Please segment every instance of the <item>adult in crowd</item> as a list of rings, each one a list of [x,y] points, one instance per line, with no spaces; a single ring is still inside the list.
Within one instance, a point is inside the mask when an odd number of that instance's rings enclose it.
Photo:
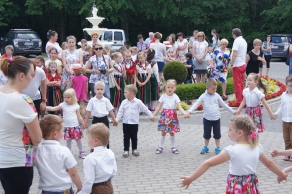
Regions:
[[[150,37],[146,38],[145,42],[146,42],[148,49],[150,47],[150,43],[154,38],[154,33],[153,32],[149,32],[149,36]]]
[[[151,47],[154,51],[155,49],[155,55],[154,59],[157,63],[158,66],[159,76],[160,81],[162,81],[163,73],[163,69],[165,64],[164,59],[165,54],[166,56],[166,46],[159,41],[162,39],[162,35],[158,32],[157,31],[154,35],[154,38],[155,42],[150,44],[150,49]]]
[[[177,44],[177,55],[178,61],[183,62],[181,63],[186,62],[185,54],[188,52],[188,42],[185,38],[184,40],[184,34],[182,32],[178,32],[180,33],[177,33],[177,39],[178,37]]]
[[[58,52],[58,57],[56,57],[60,60],[62,60],[62,49],[57,41],[58,39],[58,33],[55,31],[49,30],[47,33],[47,37],[49,40],[46,45],[46,52],[48,57],[50,58],[50,56],[49,52],[52,47],[55,47],[56,48]]]
[[[99,38],[98,40],[99,37],[99,34],[97,32],[93,32],[91,35],[92,43],[92,47],[96,44],[100,43],[99,42]]]
[[[268,77],[268,75],[270,67],[270,63],[272,55],[272,50],[271,52],[272,44],[272,38],[269,34],[268,36],[267,34],[266,41],[264,41],[262,46],[262,50],[264,53],[264,57],[266,61],[266,72],[265,76]],[[262,64],[260,64],[260,68],[259,71],[260,75],[264,75],[262,73],[262,68],[263,68]]]
[[[5,55],[4,53],[1,57],[2,59],[6,58],[11,60],[15,57],[13,55],[14,49],[12,45],[7,45],[5,48]]]
[[[49,63],[52,61],[56,62],[57,66],[57,70],[58,74],[62,75],[63,70],[63,66],[62,61],[58,59],[58,51],[55,47],[51,47],[49,51],[50,57],[47,61],[46,59],[45,66],[45,68],[48,69],[49,67]]]
[[[43,69],[34,65],[34,73],[32,74],[32,78],[33,78],[26,89],[20,92],[30,97],[32,99],[36,109],[38,116],[40,115],[41,111],[45,111],[46,110],[46,106],[47,98],[46,100],[47,92],[46,77],[45,73]],[[40,87],[41,93],[39,90]]]
[[[289,65],[289,75],[292,74],[292,44],[290,44],[289,49],[289,56],[290,60]]]
[[[259,72],[260,65],[265,65],[266,63],[263,51],[261,51],[262,41],[258,39],[255,39],[253,42],[253,44],[254,48],[250,51],[247,53],[246,58],[246,64],[247,64],[246,68],[246,72],[247,76],[251,73],[255,73],[258,74]]]
[[[205,57],[207,54],[208,43],[205,40],[205,36],[204,32],[199,32],[197,38],[198,36],[198,40],[193,43],[192,53],[194,58],[194,72],[196,75],[196,83],[205,82],[205,79],[207,71],[207,62],[205,58]]]
[[[137,38],[138,38],[137,47],[139,51],[143,51],[147,50],[147,44],[144,40],[142,35],[140,33]]]
[[[28,194],[33,178],[33,146],[37,146],[42,140],[42,134],[39,125],[36,111],[33,103],[30,97],[20,93],[23,90],[27,88],[33,78],[34,70],[33,65],[29,59],[21,56],[17,56],[11,61],[7,59],[2,59],[0,63],[0,68],[4,75],[9,78],[8,82],[5,86],[0,86],[0,127],[1,131],[0,142],[0,180],[5,193],[10,194]]]
[[[76,39],[73,35],[67,37],[68,49],[63,51],[62,52],[62,61],[64,69],[62,75],[61,88],[62,90],[66,89],[67,86],[71,80],[71,76],[75,75],[74,74],[74,72],[72,68],[72,65],[78,63],[82,64],[83,60],[82,52],[77,49],[76,48]]]
[[[244,88],[244,84],[246,65],[246,64],[247,43],[243,37],[242,38],[242,33],[240,29],[236,28],[232,30],[232,35],[234,39],[235,39],[233,44],[231,56],[231,60],[230,64],[232,69],[233,74],[232,72],[234,83],[234,89],[236,100],[236,102],[229,103],[231,107],[232,106],[236,107],[240,105],[243,99],[242,92]]]
[[[191,52],[193,47],[193,43],[197,41],[197,36],[199,32],[198,30],[194,30],[193,32],[193,36],[189,39],[189,44],[188,45],[190,53]]]
[[[167,38],[168,44],[165,46],[168,48],[166,52],[166,54],[164,58],[166,62],[170,62],[176,60],[177,54],[176,55],[177,49],[176,35],[174,34],[170,34]]]
[[[216,81],[220,81],[222,84],[222,98],[224,101],[228,99],[228,98],[226,95],[227,80],[228,68],[229,61],[230,51],[227,47],[229,42],[228,41],[227,39],[222,39],[221,42],[220,47],[217,48],[213,53],[213,60],[212,69],[211,73],[210,78],[214,78]]]
[[[215,48],[218,46],[220,46],[219,43],[219,35],[214,28],[211,32],[212,36],[213,36],[212,39],[212,47]]]
[[[92,96],[95,97],[94,86],[97,81],[101,81],[104,82],[105,86],[105,91],[104,96],[109,99],[110,99],[110,90],[109,86],[108,73],[110,73],[114,71],[113,67],[110,63],[111,59],[108,55],[103,55],[103,49],[102,45],[98,44],[94,44],[93,51],[92,55],[86,64],[86,73],[90,73],[91,74],[89,80],[89,85],[92,92]]]

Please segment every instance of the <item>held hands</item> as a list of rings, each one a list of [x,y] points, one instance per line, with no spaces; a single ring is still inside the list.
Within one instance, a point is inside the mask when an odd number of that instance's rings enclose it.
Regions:
[[[235,115],[240,115],[240,112],[239,111],[235,111],[234,114]]]
[[[139,87],[143,86],[141,82],[138,82]]]
[[[116,119],[113,119],[113,126],[118,126],[118,123]]]
[[[273,114],[270,116],[271,120],[273,120],[277,119],[277,115]]]
[[[118,91],[120,91],[122,89],[118,86],[116,86]]]
[[[193,181],[191,181],[189,176],[184,176],[180,178],[181,180],[181,184],[180,182],[181,186],[179,187],[185,187],[186,190],[192,182]]]
[[[285,180],[287,183],[287,179],[288,175],[284,172],[286,171],[283,171],[285,175],[286,176],[281,177],[277,177],[277,181],[280,185],[280,181],[281,182]]]
[[[88,128],[87,122],[86,124],[85,121],[82,125],[82,127],[83,129]]]
[[[153,116],[149,119],[153,122],[155,121],[155,117]]]
[[[273,150],[271,151],[270,152],[270,153],[272,157],[276,157],[280,155],[278,150]]]
[[[190,118],[190,112],[186,112],[184,115],[185,120],[186,118]]]

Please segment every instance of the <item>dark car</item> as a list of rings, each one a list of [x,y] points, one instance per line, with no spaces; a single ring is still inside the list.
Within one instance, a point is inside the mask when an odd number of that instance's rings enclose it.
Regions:
[[[289,56],[288,50],[290,45],[292,41],[292,34],[272,34],[270,35],[272,38],[272,50],[271,48],[272,53],[272,57],[275,58],[281,58],[282,60],[286,60]]]
[[[11,29],[6,35],[5,37],[1,37],[1,43],[0,41],[1,46],[0,50],[1,54],[5,54],[5,47],[8,45],[12,45],[14,49],[13,55],[19,55],[23,54],[27,56],[31,54],[40,55],[42,54],[42,42],[38,34],[34,31],[30,29]]]

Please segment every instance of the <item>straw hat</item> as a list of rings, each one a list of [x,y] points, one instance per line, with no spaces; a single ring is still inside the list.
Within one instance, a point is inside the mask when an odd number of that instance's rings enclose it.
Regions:
[[[73,71],[76,71],[84,69],[83,68],[81,64],[73,64],[72,67]]]

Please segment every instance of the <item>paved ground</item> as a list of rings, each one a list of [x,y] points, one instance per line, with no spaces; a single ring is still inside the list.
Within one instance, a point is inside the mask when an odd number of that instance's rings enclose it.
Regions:
[[[137,158],[132,155],[126,159],[122,157],[123,149],[123,140],[122,125],[120,122],[118,127],[111,127],[111,140],[110,138],[111,149],[115,152],[118,168],[118,172],[112,183],[114,187],[115,193],[123,194],[146,193],[156,194],[181,193],[213,193],[225,193],[225,181],[228,174],[228,162],[212,168],[195,182],[187,190],[179,188],[180,176],[185,175],[189,175],[205,160],[215,155],[214,149],[215,147],[214,140],[210,141],[210,153],[201,156],[199,153],[203,145],[202,113],[199,113],[187,120],[183,119],[180,115],[181,128],[181,132],[176,135],[176,145],[181,154],[175,155],[170,152],[170,139],[168,135],[165,141],[164,151],[161,155],[154,154],[158,144],[159,134],[156,129],[157,122],[152,123],[143,115],[140,120],[139,137],[138,149],[141,155]],[[266,130],[260,137],[260,142],[264,148],[264,152],[271,158],[268,153],[273,148],[283,149],[284,145],[282,135],[281,118],[271,122],[264,109],[264,115]],[[274,193],[291,193],[292,186],[288,183],[277,184],[275,175],[268,170],[260,163],[257,170],[257,174],[259,177],[260,188],[263,194]],[[272,62],[270,76],[283,82],[289,68],[282,62]],[[228,121],[231,115],[227,112],[222,112],[222,117],[221,121],[222,129],[222,135],[221,148],[235,143],[230,141],[227,135],[227,130]],[[73,142],[73,153],[78,163],[78,170],[82,179],[84,176],[82,166],[82,160],[78,158],[78,150],[75,142]],[[39,178],[37,170],[36,169],[33,183],[30,193],[33,194],[42,193],[37,189]],[[273,159],[282,169],[292,164],[292,163],[283,161],[281,157]],[[270,105],[274,112],[278,107],[280,102],[276,102]],[[84,148],[88,153],[87,136],[83,140]],[[1,187],[0,193],[4,193]]]

